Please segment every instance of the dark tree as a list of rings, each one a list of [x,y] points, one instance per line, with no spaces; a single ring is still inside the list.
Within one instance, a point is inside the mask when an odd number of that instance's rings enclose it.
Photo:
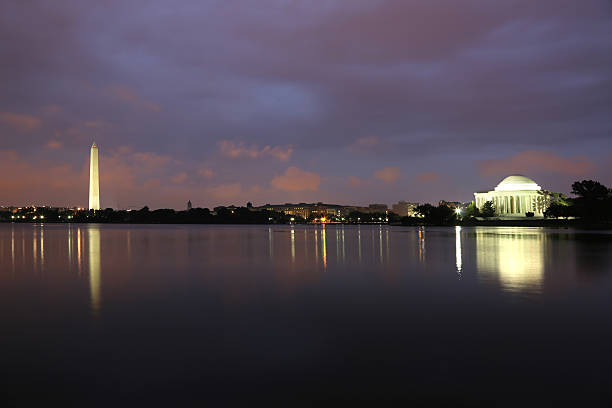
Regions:
[[[495,214],[495,207],[492,201],[486,201],[483,205],[480,211],[482,217],[493,217]]]
[[[607,187],[598,182],[591,180],[585,180],[578,182],[574,182],[572,185],[572,194],[584,199],[591,200],[602,200],[607,199],[610,191]]]
[[[549,206],[545,212],[544,211],[544,216],[548,218],[566,218],[571,216],[575,216],[575,210],[573,206],[559,203],[557,202],[552,202]]]
[[[480,216],[480,212],[478,208],[476,207],[475,203],[472,202],[471,204],[467,206],[463,215],[463,219],[467,219]]]
[[[584,180],[572,183],[572,193],[578,197],[574,201],[574,209],[575,215],[590,223],[599,223],[612,221],[612,198],[609,189],[600,183],[592,180]]]
[[[430,204],[424,204],[416,207],[416,212],[422,216],[424,223],[434,225],[452,225],[457,223],[457,217],[454,209],[445,205],[440,205],[436,207]]]

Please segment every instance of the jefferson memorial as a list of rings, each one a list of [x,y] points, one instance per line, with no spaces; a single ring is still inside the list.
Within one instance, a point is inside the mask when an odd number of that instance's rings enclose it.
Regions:
[[[527,212],[532,212],[535,217],[543,217],[543,214],[547,207],[548,195],[534,180],[522,175],[512,175],[505,178],[496,186],[494,190],[474,193],[476,207],[481,209],[487,200],[492,202],[495,208],[495,216],[502,217],[525,217]]]

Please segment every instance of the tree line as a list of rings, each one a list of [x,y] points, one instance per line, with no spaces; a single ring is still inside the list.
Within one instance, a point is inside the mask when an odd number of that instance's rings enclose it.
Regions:
[[[313,222],[318,215],[314,214],[307,219],[275,211],[257,211],[247,204],[247,207],[217,207],[213,213],[208,208],[193,208],[183,211],[168,209],[151,210],[146,206],[139,210],[115,210],[110,208],[96,211],[61,211],[57,208],[39,207],[22,208],[15,212],[0,213],[0,221],[17,222],[73,222],[114,223],[166,223],[189,224],[247,224],[302,223]],[[572,183],[572,193],[575,197],[568,197],[560,193],[549,193],[550,204],[544,214],[546,218],[562,219],[574,218],[585,224],[607,224],[612,222],[612,190],[599,182],[591,180],[583,180]],[[389,223],[407,225],[454,225],[475,223],[478,219],[494,217],[495,213],[494,203],[488,201],[481,208],[477,208],[473,202],[459,213],[453,208],[443,204],[436,206],[429,204],[423,204],[416,207],[417,216],[409,216],[401,217],[391,212],[374,214],[370,213],[352,212],[345,217],[328,215],[328,221],[346,223]]]

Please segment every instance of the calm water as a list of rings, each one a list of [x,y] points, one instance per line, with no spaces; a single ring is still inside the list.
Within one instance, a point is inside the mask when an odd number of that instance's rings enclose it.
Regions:
[[[3,400],[22,405],[60,401],[67,405],[184,405],[198,402],[217,406],[261,400],[292,406],[344,401],[424,400],[428,402],[459,401],[466,405],[489,404],[555,406],[558,401],[584,400],[604,406],[612,401],[612,233],[526,228],[408,228],[379,226],[309,227],[299,226],[168,226],[0,224],[0,391]]]

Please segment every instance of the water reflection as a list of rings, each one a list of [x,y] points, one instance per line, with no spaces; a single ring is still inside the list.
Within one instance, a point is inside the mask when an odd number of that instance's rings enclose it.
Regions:
[[[455,233],[456,237],[455,241],[456,263],[456,267],[457,273],[461,279],[462,275],[462,254],[461,231],[461,227],[456,225],[455,229]]]
[[[268,230],[268,241],[269,255],[269,259],[272,260],[274,256],[273,245],[273,232],[272,227],[269,227]]]
[[[292,225],[290,233],[291,247],[291,262],[294,263],[295,263],[295,254],[296,250],[295,245],[295,227],[293,226]]]
[[[322,250],[323,266],[325,270],[327,267],[327,255],[326,236],[326,229],[325,224],[322,224],[322,231],[321,229],[322,238],[321,236],[322,242]]]
[[[79,279],[93,314],[98,316],[102,306],[101,277],[103,267],[105,283],[104,304],[112,303],[112,288],[129,274],[151,270],[172,280],[176,277],[165,272],[192,270],[195,277],[201,274],[214,281],[216,270],[230,271],[239,275],[257,265],[258,270],[269,268],[279,271],[278,279],[301,278],[312,282],[323,278],[319,271],[360,273],[388,275],[406,269],[408,279],[420,279],[421,272],[454,270],[457,275],[445,273],[445,277],[453,280],[471,278],[473,273],[492,290],[526,294],[537,294],[576,286],[578,274],[592,278],[610,271],[611,240],[610,235],[524,228],[399,228],[375,225],[343,226],[339,225],[240,227],[235,228],[206,226],[154,227],[75,225],[29,225],[7,225],[0,232],[0,271],[12,272],[17,278],[44,271],[48,278],[60,276],[57,271],[68,271],[71,279]],[[229,287],[245,279],[225,280],[229,274],[222,279]],[[248,279],[261,279],[250,274]]]
[[[38,259],[37,254],[38,254],[37,247],[37,236],[35,228],[33,232],[32,246],[33,264],[34,270],[36,273],[38,263]]]
[[[359,224],[357,233],[358,235],[358,259],[361,264],[362,258],[362,253],[361,234],[361,227]]]
[[[12,272],[14,275],[15,271],[15,244],[14,229],[14,225],[11,225],[11,256]]]
[[[90,288],[91,308],[93,316],[98,316],[101,308],[101,280],[100,273],[101,267],[100,244],[100,231],[98,226],[90,226],[87,231],[88,233],[88,255],[89,277]]]
[[[382,226],[379,226],[378,236],[379,246],[379,260],[380,264],[383,264],[384,263],[383,254],[383,245],[382,230]]]
[[[82,246],[81,233],[81,228],[77,228],[77,263],[78,271],[79,275],[81,275],[82,255],[81,250]]]
[[[44,226],[41,226],[40,231],[40,255],[41,265],[41,269],[44,270],[45,261],[44,244]]]
[[[418,227],[418,257],[420,262],[424,262],[425,260],[425,232],[424,227]]]
[[[67,243],[68,263],[68,268],[70,271],[72,264],[72,226],[70,225],[68,226],[67,239]]]
[[[475,233],[476,241],[476,262],[479,275],[488,280],[497,280],[505,291],[520,293],[541,293],[544,273],[544,257],[547,234],[537,229],[500,228],[494,231],[481,231],[477,229]]]

